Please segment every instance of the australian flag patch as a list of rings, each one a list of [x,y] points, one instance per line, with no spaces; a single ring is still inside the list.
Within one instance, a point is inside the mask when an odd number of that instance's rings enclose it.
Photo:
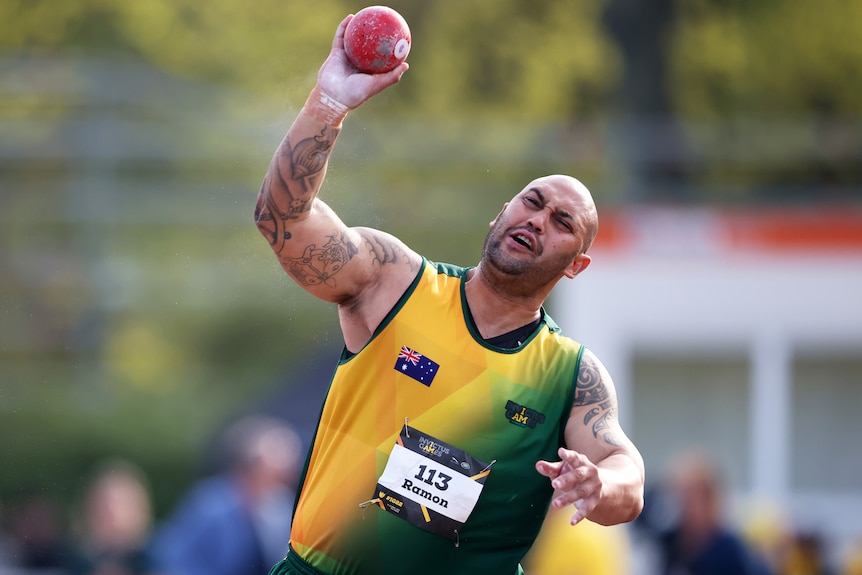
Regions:
[[[406,346],[402,346],[395,364],[394,369],[427,386],[430,386],[439,369],[439,365],[429,358]]]

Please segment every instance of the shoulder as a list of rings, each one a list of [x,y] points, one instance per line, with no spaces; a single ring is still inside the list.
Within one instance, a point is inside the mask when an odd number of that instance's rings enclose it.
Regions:
[[[202,480],[191,488],[186,499],[187,507],[200,512],[206,510],[212,511],[216,509],[237,506],[240,500],[240,491],[236,482],[227,476],[215,475]]]
[[[442,262],[431,261],[426,259],[428,266],[436,271],[437,274],[454,278],[465,279],[467,273],[471,268],[456,265]]]
[[[730,553],[742,556],[747,555],[747,546],[741,535],[733,531],[726,527],[722,527],[716,532],[712,543],[714,548],[723,554]]]
[[[413,292],[427,267],[424,258],[390,234],[369,228],[354,228],[361,240],[358,250],[371,262],[363,272],[367,281],[361,281],[362,289],[338,301],[339,319],[347,350],[355,354],[370,341],[377,327]]]
[[[423,258],[398,238],[386,232],[372,228],[362,227],[353,228],[361,240],[357,249],[363,251],[371,257],[372,263],[381,268],[387,266],[395,268],[402,267],[415,272],[420,268]]]
[[[356,239],[355,252],[362,265],[359,271],[354,271],[354,285],[359,288],[336,301],[342,310],[352,314],[358,313],[362,315],[364,310],[371,310],[372,315],[378,314],[382,306],[388,310],[422,271],[424,258],[410,248],[398,238],[388,233],[376,229],[364,227],[350,228]]]
[[[580,359],[578,367],[578,388],[588,389],[600,387],[606,389],[613,389],[613,383],[610,374],[607,369],[594,352],[587,347],[581,346],[580,351]]]
[[[577,429],[581,437],[591,437],[606,446],[620,447],[627,443],[617,421],[617,394],[609,372],[593,352],[586,347],[582,349],[576,377],[575,394],[570,421],[573,430]]]
[[[724,572],[732,572],[747,575],[755,575],[767,572],[764,567],[760,558],[754,550],[746,542],[742,535],[725,527],[716,533],[704,553],[704,558],[724,567]]]
[[[561,328],[547,312],[544,307],[540,309],[542,322],[547,329],[547,332],[561,353],[566,353],[576,361],[576,367],[582,363],[582,358],[587,349],[584,345],[572,338],[564,334]]]

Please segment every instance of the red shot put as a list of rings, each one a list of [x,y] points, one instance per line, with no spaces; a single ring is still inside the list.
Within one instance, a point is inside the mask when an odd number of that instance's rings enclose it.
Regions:
[[[397,11],[385,6],[370,6],[358,11],[345,29],[344,44],[345,52],[351,64],[363,73],[378,74],[390,71],[406,60],[411,46],[411,35],[406,21]]]

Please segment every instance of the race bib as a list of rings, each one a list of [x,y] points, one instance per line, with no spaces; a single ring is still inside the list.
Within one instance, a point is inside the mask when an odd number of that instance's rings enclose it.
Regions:
[[[405,424],[390,455],[384,470],[377,483],[376,502],[380,507],[422,529],[457,541],[459,529],[468,519],[478,500],[490,471],[489,465],[452,446]]]

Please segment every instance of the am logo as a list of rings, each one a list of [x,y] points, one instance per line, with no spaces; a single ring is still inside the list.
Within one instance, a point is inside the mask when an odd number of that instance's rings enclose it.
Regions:
[[[533,409],[521,405],[508,399],[506,406],[506,416],[509,421],[514,424],[523,427],[535,428],[537,424],[545,423],[545,415]]]

